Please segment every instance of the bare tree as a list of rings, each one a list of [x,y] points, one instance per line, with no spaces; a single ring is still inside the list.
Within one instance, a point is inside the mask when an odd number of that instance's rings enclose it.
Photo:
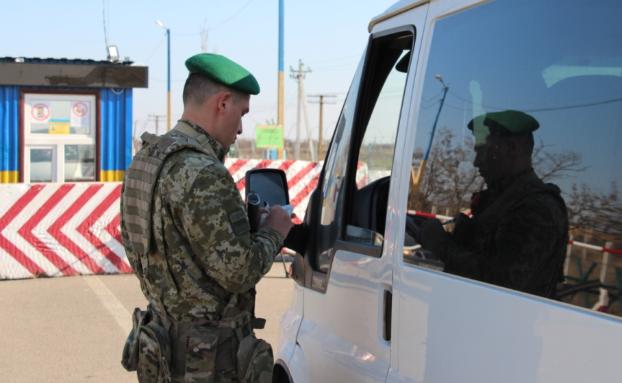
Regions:
[[[536,172],[543,181],[548,182],[587,170],[585,166],[581,166],[582,159],[580,154],[572,151],[556,152],[551,151],[552,145],[545,145],[541,140],[534,149],[532,157],[533,159],[532,163]]]
[[[445,128],[440,130],[425,167],[424,175],[417,186],[412,188],[409,198],[409,208],[424,211],[432,211],[434,206],[437,210],[447,210],[454,214],[469,208],[472,194],[481,190],[484,186],[484,182],[477,169],[473,166],[474,154],[473,148],[474,144],[473,137],[469,137],[462,141],[457,142],[455,135],[451,130]],[[533,156],[533,166],[537,174],[546,182],[570,176],[585,170],[581,157],[578,153],[570,151],[560,152],[552,152],[552,145],[545,145],[541,140],[534,149]],[[420,151],[415,154],[415,158],[420,164],[424,154]],[[589,198],[586,194],[581,198]]]
[[[581,186],[573,185],[572,190],[567,202],[570,223],[575,230],[585,231],[590,230],[599,240],[606,241],[622,237],[622,202],[617,184],[615,182],[611,184],[610,192],[606,193],[594,191],[590,186],[583,184]]]
[[[416,210],[431,211],[433,207],[444,210],[448,210],[454,214],[469,207],[472,193],[482,189],[484,182],[477,170],[472,166],[473,158],[472,150],[468,149],[473,147],[472,139],[464,143],[456,144],[454,135],[449,129],[443,129],[438,132],[439,138],[432,150],[425,166],[425,172],[417,188],[412,188],[409,198],[409,207]],[[415,158],[420,159],[424,156],[420,152],[415,154]]]

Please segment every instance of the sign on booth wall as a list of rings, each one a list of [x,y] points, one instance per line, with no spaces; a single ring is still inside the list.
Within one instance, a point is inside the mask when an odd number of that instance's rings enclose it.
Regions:
[[[93,127],[91,115],[92,111],[92,100],[83,96],[77,95],[73,96],[57,95],[33,95],[33,99],[27,107],[30,106],[30,121],[29,132],[32,134],[43,134],[66,135],[73,134],[90,136],[92,132]]]
[[[23,175],[24,182],[61,182],[96,181],[96,125],[97,107],[95,94],[70,94],[24,93],[23,125],[24,129],[23,154]]]

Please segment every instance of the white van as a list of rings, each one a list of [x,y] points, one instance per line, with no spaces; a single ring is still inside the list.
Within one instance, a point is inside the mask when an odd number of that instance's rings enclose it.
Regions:
[[[294,250],[295,298],[282,320],[281,342],[275,365],[275,382],[564,382],[622,382],[622,330],[620,286],[622,282],[622,195],[622,3],[618,0],[507,0],[485,1],[463,0],[400,1],[369,23],[370,39],[357,70],[337,124],[317,188],[310,201],[301,238],[288,240]],[[476,117],[504,110],[519,110],[538,120],[539,128],[534,131],[533,166],[538,177],[559,187],[567,208],[570,238],[559,299],[550,299],[444,271],[445,264],[416,242],[406,228],[417,217],[434,217],[450,224],[443,226],[451,233],[451,218],[469,209],[471,195],[486,186],[473,164],[475,139],[468,125]],[[370,176],[363,184],[354,182],[364,162]]]

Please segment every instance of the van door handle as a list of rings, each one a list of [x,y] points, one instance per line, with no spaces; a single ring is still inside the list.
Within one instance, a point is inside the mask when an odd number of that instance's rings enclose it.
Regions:
[[[388,290],[384,290],[384,310],[383,317],[384,321],[383,326],[383,338],[387,341],[391,341],[391,324],[392,302],[392,292]]]

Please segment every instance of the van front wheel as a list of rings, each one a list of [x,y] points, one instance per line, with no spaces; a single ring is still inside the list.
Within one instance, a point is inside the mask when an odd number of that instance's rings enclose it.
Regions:
[[[286,368],[279,364],[275,364],[273,371],[273,377],[272,382],[275,383],[293,383],[286,369]]]

